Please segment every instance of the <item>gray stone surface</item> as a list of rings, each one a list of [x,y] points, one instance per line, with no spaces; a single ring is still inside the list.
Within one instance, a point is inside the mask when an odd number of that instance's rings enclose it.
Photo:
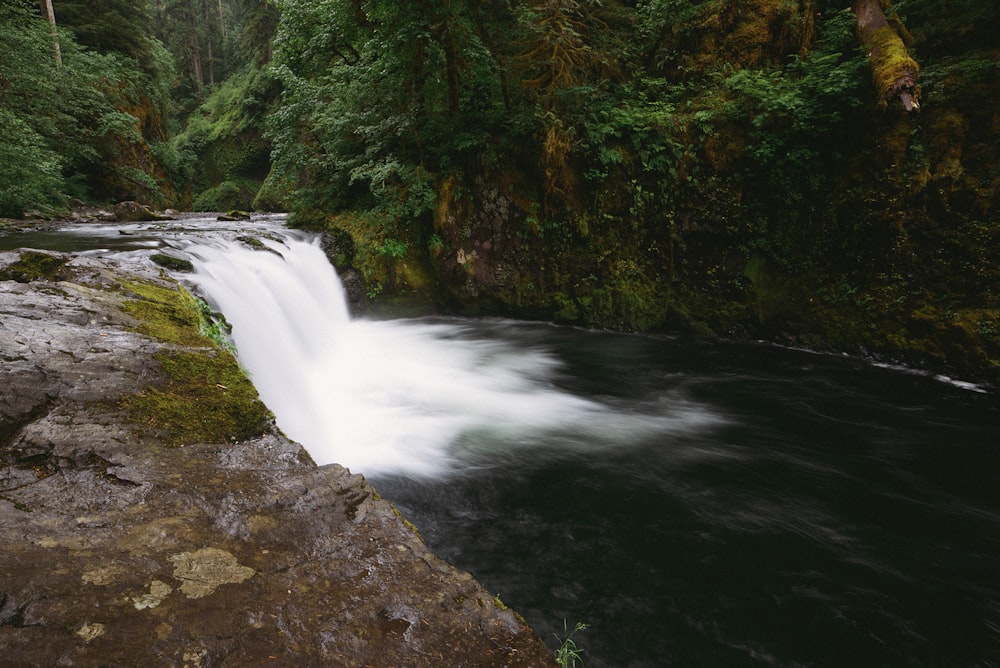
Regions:
[[[155,279],[158,270],[91,258],[75,258],[67,264],[67,281],[0,282],[0,662],[11,666],[554,666],[552,655],[534,633],[469,576],[435,557],[392,507],[362,477],[336,465],[317,468],[300,446],[273,432],[241,444],[193,443],[170,449],[128,419],[118,402],[161,378],[154,354],[166,345],[129,329],[134,323],[118,308],[125,296],[116,289],[119,277]],[[0,253],[0,269],[17,259],[17,253]]]

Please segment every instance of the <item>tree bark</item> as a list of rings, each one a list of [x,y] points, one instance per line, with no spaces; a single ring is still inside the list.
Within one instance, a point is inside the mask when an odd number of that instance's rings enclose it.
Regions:
[[[909,54],[899,33],[888,21],[882,7],[889,8],[889,0],[855,0],[852,7],[857,20],[858,35],[866,51],[872,67],[873,81],[878,91],[880,104],[885,107],[891,99],[898,97],[907,111],[920,111],[919,90],[917,84],[919,66]]]
[[[212,26],[213,18],[212,14],[214,10],[209,10],[209,3],[207,1],[203,3],[202,8],[205,24],[205,32],[207,43],[207,62],[209,78],[209,86],[214,88],[215,84],[213,43],[213,33]],[[220,31],[221,29],[221,19],[220,21]]]
[[[214,88],[215,84],[214,61],[212,39],[211,31],[209,31],[207,42],[207,56],[209,75],[209,86]]]
[[[41,6],[46,15],[51,27],[56,66],[60,68],[62,64],[61,53],[61,48],[58,39],[57,25],[53,7],[52,0],[41,0]]]
[[[190,55],[192,70],[192,74],[197,92],[201,92],[204,88],[204,81],[199,41],[197,33],[193,26],[190,38],[190,46],[191,50]]]
[[[449,112],[453,115],[458,113],[460,108],[460,81],[458,56],[453,34],[451,32],[449,26],[445,25],[443,38],[445,42],[446,70],[448,94],[448,102]]]

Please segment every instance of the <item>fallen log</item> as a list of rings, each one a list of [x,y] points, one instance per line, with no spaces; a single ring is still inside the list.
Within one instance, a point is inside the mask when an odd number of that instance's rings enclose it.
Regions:
[[[873,81],[878,91],[879,103],[884,107],[894,98],[898,96],[907,112],[920,110],[918,84],[919,65],[910,55],[899,32],[888,20],[884,10],[889,9],[889,0],[857,0],[851,6],[857,20],[858,35],[872,66]]]

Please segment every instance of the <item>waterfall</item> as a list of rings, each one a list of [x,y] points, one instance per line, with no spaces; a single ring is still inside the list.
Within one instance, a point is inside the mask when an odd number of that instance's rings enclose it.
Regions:
[[[237,241],[214,237],[185,248],[197,269],[192,279],[210,303],[228,319],[239,358],[285,434],[303,444],[318,464],[338,463],[365,474],[396,473],[429,476],[484,465],[484,460],[531,449],[589,447],[618,443],[650,431],[659,433],[706,419],[704,412],[657,408],[654,415],[636,415],[633,410],[621,411],[557,387],[553,381],[562,362],[543,347],[495,336],[462,320],[370,320],[350,318],[341,283],[315,237],[284,231],[262,240],[267,250],[254,249]],[[582,440],[573,435],[582,431],[588,436]]]

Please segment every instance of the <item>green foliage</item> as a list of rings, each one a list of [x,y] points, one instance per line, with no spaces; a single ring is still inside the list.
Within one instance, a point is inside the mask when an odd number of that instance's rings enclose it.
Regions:
[[[103,0],[96,2],[85,0],[58,0],[53,3],[59,25],[72,33],[75,42],[96,52],[120,54],[139,64],[149,62],[153,48],[149,38],[152,33],[152,22],[145,3],[132,0]]]
[[[854,299],[894,309],[949,291],[937,313],[960,313],[965,332],[991,331],[994,320],[961,307],[995,309],[996,210],[1000,197],[995,105],[985,104],[999,80],[993,27],[1000,19],[1000,4],[961,0],[896,0],[888,20],[909,26],[922,75],[924,109],[918,118],[877,109],[869,59],[858,48],[854,14],[845,5],[784,0],[515,0],[511,2],[350,0],[162,0],[156,4],[74,0],[57,3],[64,66],[55,67],[50,28],[31,0],[8,0],[0,12],[0,216],[61,206],[68,198],[137,198],[207,209],[290,208],[295,224],[337,228],[352,239],[350,257],[370,294],[389,299],[419,284],[440,288],[443,303],[481,300],[504,312],[622,328],[648,328],[681,323],[705,332],[810,327],[827,317],[834,323]],[[438,276],[417,276],[431,266]]]
[[[725,84],[735,99],[730,108],[738,114],[746,114],[750,119],[751,132],[748,150],[755,163],[761,168],[782,173],[787,178],[817,170],[808,168],[811,163],[832,149],[834,158],[841,153],[842,141],[849,129],[845,122],[849,114],[859,109],[864,99],[864,62],[855,52],[850,34],[851,13],[846,9],[826,21],[826,32],[816,48],[806,57],[793,59],[789,65],[780,69],[740,70],[727,78]],[[787,193],[799,190],[784,183],[783,192]]]
[[[252,209],[255,196],[254,184],[250,184],[227,180],[217,185],[200,192],[194,199],[192,205],[192,210],[216,212],[235,209],[248,210]]]
[[[561,643],[556,652],[556,661],[561,668],[575,668],[578,664],[582,665],[582,651],[577,645],[573,637],[575,633],[586,630],[589,626],[580,622],[576,623],[573,629],[569,630],[566,622],[564,619],[564,633],[561,638],[556,634],[556,639]]]
[[[102,53],[80,46],[69,33],[59,33],[63,65],[55,62],[49,25],[34,10],[16,3],[4,3],[0,10],[0,40],[5,45],[0,56],[0,152],[5,158],[19,154],[20,160],[3,160],[11,168],[0,175],[0,197],[5,214],[16,215],[28,208],[59,206],[67,196],[141,198],[156,202],[162,198],[156,165],[146,140],[162,140],[161,110],[166,104],[159,59],[151,57],[145,70],[137,69],[136,62],[119,52]],[[148,40],[148,35],[140,32],[136,39]]]
[[[395,239],[388,239],[383,242],[379,248],[379,254],[389,258],[401,258],[406,255],[407,247],[405,243]]]
[[[7,110],[0,108],[0,165],[4,165],[0,172],[0,217],[21,217],[26,210],[37,207],[44,208],[61,206],[63,198],[59,194],[67,186],[61,174],[62,161],[58,153],[48,147],[48,143],[29,126],[23,119]]]
[[[488,147],[503,106],[503,88],[497,77],[497,59],[464,3],[410,3],[284,0],[278,3],[282,18],[275,44],[275,70],[284,87],[283,105],[271,119],[276,174],[302,184],[298,199],[302,207],[335,211],[353,208],[376,209],[409,225],[429,213],[434,205],[434,178]]]
[[[4,3],[0,8],[0,91],[0,174],[0,215],[17,217],[30,208],[54,206],[61,203],[67,185],[61,173],[64,162],[55,142],[47,141],[46,134],[57,129],[56,123],[48,117],[37,113],[39,105],[58,100],[57,75],[50,36],[46,25],[27,8],[16,3]]]
[[[230,353],[235,356],[236,350],[230,337],[231,327],[222,314],[214,312],[206,301],[196,296],[195,300],[200,316],[200,325],[199,330],[201,334],[213,342],[216,347]]]
[[[657,98],[644,88],[643,81],[625,88],[620,98],[590,97],[591,101],[585,108],[586,116],[580,130],[581,138],[577,151],[586,156],[588,166],[584,176],[591,181],[598,181],[614,177],[617,182],[626,172],[631,178],[648,176],[657,180],[665,178],[677,178],[678,162],[683,152],[682,145],[670,134],[676,123],[675,105]]]
[[[264,136],[265,119],[278,91],[275,81],[267,71],[254,66],[246,66],[215,88],[202,104],[189,115],[185,128],[171,140],[171,150],[178,158],[178,179],[194,191],[193,209],[219,211],[234,208],[249,209],[270,168],[269,143]]]

